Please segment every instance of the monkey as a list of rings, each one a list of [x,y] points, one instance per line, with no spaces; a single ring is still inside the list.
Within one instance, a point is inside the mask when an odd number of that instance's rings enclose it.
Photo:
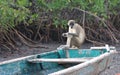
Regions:
[[[85,39],[85,32],[83,28],[77,23],[76,24],[75,20],[70,20],[68,21],[69,31],[67,33],[63,33],[62,35],[63,37],[67,37],[67,44],[69,44],[70,48],[76,48],[74,47],[80,48],[80,47],[84,41]]]

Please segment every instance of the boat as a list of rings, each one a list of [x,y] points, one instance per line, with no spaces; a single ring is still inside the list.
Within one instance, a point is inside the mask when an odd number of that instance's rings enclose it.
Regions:
[[[92,47],[89,49],[81,49],[65,48],[65,46],[61,46],[56,50],[48,52],[38,54],[34,55],[27,56],[15,59],[5,61],[1,62],[0,63],[0,75],[97,75],[101,72],[105,70],[106,68],[110,66],[110,62],[112,61],[113,57],[113,56],[116,52],[115,47],[111,47],[107,45],[106,46],[100,47]],[[66,54],[67,52],[67,56]]]

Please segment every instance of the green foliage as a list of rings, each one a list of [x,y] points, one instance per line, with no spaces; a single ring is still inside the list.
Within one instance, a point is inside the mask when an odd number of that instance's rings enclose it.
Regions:
[[[37,0],[36,5],[37,5],[36,8],[37,8],[41,11],[45,10],[44,11],[46,10],[47,12],[47,7],[48,9],[47,4],[45,1],[46,0]]]
[[[29,6],[30,2],[29,4],[29,0],[17,0],[16,4],[22,7],[24,6],[25,7]]]
[[[49,2],[48,2],[44,0],[37,0],[37,3],[38,7],[36,8],[38,8],[40,12],[49,12],[47,13],[51,12],[52,14],[51,13],[52,16],[53,24],[56,28],[57,27],[59,26],[63,28],[64,27],[65,29],[67,22],[65,19],[61,20],[60,15],[61,17],[60,13],[62,9],[67,8],[69,3],[70,3],[70,0],[52,0]],[[38,13],[39,13],[39,12],[38,11]]]
[[[22,22],[27,24],[29,23],[33,23],[31,22],[39,16],[37,15],[41,15],[40,12],[53,13],[49,15],[52,15],[53,25],[55,25],[55,27],[58,27],[60,24],[60,26],[65,28],[67,23],[67,20],[66,19],[61,17],[63,15],[60,15],[61,10],[67,9],[66,8],[71,10],[71,9],[76,7],[93,13],[98,16],[102,17],[104,19],[110,18],[109,17],[107,12],[113,13],[117,13],[118,12],[113,9],[116,7],[120,4],[120,0],[34,0],[34,1],[36,4],[36,6],[35,6],[37,10],[35,14],[31,14],[31,12],[29,8],[32,4],[32,3],[28,1],[30,0],[0,0],[0,28],[5,29],[12,28],[16,26],[17,25]]]
[[[120,0],[111,0],[107,1],[109,2],[109,11],[110,11],[115,14],[118,12],[115,10],[115,9],[120,7]]]
[[[67,7],[67,6],[69,2],[68,0],[51,0],[53,1],[47,4],[48,9],[50,9],[52,11],[58,10],[62,10],[63,8]]]
[[[116,4],[120,3],[120,0],[37,0],[40,2],[38,2],[40,6],[44,8],[46,12],[50,12],[51,10],[53,17],[53,22],[55,23],[53,23],[56,27],[61,24],[64,24],[65,22],[63,23],[61,20],[65,21],[65,19],[61,19],[60,11],[66,8],[71,9],[76,7],[87,11],[91,12],[96,15],[99,16],[104,19],[108,19],[109,18],[108,13],[108,12],[112,13],[116,13],[114,9],[114,7],[119,6]]]
[[[85,10],[87,8],[88,2],[90,0],[69,0],[71,1],[71,5],[69,6],[74,7],[78,7]]]
[[[96,15],[100,16],[106,19],[108,18],[107,15],[106,11],[107,12],[115,13],[115,11],[114,7],[118,6],[118,2],[119,4],[120,2],[119,0],[71,0],[73,9],[75,7],[79,7],[81,9],[86,10],[95,14]]]
[[[0,0],[0,28],[4,30],[8,30],[8,28],[12,28],[19,24],[19,23],[23,22],[24,23],[29,23],[26,21],[29,17],[31,21],[32,18],[33,19],[34,16],[32,15],[31,14],[30,10],[26,7],[30,6],[30,2],[27,0],[15,0],[17,1],[11,0]]]
[[[57,29],[58,26],[62,28],[65,28],[66,30],[67,24],[67,20],[62,20],[56,17],[56,18],[53,19],[53,24]]]
[[[70,1],[68,0],[52,0],[49,2],[48,2],[45,0],[37,0],[37,2],[38,6],[46,9],[47,10],[53,11],[57,10],[61,10],[63,8],[67,7],[67,5],[68,5]],[[48,0],[48,1],[49,1],[50,0]]]

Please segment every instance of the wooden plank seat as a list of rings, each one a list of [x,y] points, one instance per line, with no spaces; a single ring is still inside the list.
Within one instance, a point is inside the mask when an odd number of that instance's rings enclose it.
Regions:
[[[29,59],[28,62],[34,63],[47,62],[51,62],[64,63],[79,63],[88,61],[93,58],[61,58],[57,59],[57,58],[52,59],[48,58],[37,58],[35,59]]]

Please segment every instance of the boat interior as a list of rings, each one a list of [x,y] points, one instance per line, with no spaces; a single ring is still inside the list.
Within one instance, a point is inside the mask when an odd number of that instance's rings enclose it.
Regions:
[[[100,55],[108,51],[105,49],[79,49],[81,50],[75,49],[69,49],[68,51],[69,57],[66,57],[66,50],[64,50],[60,49],[62,50],[57,50],[50,52],[43,53],[35,55],[32,56],[24,59],[15,61],[16,62],[11,62],[7,64],[4,64],[0,66],[1,71],[0,74],[5,75],[47,75],[54,72],[70,67],[84,62],[91,60],[91,59]],[[73,61],[76,60],[77,60],[77,62]],[[64,59],[63,61],[62,59],[63,59]],[[62,61],[61,63],[61,59]],[[43,60],[40,60],[41,59]]]

